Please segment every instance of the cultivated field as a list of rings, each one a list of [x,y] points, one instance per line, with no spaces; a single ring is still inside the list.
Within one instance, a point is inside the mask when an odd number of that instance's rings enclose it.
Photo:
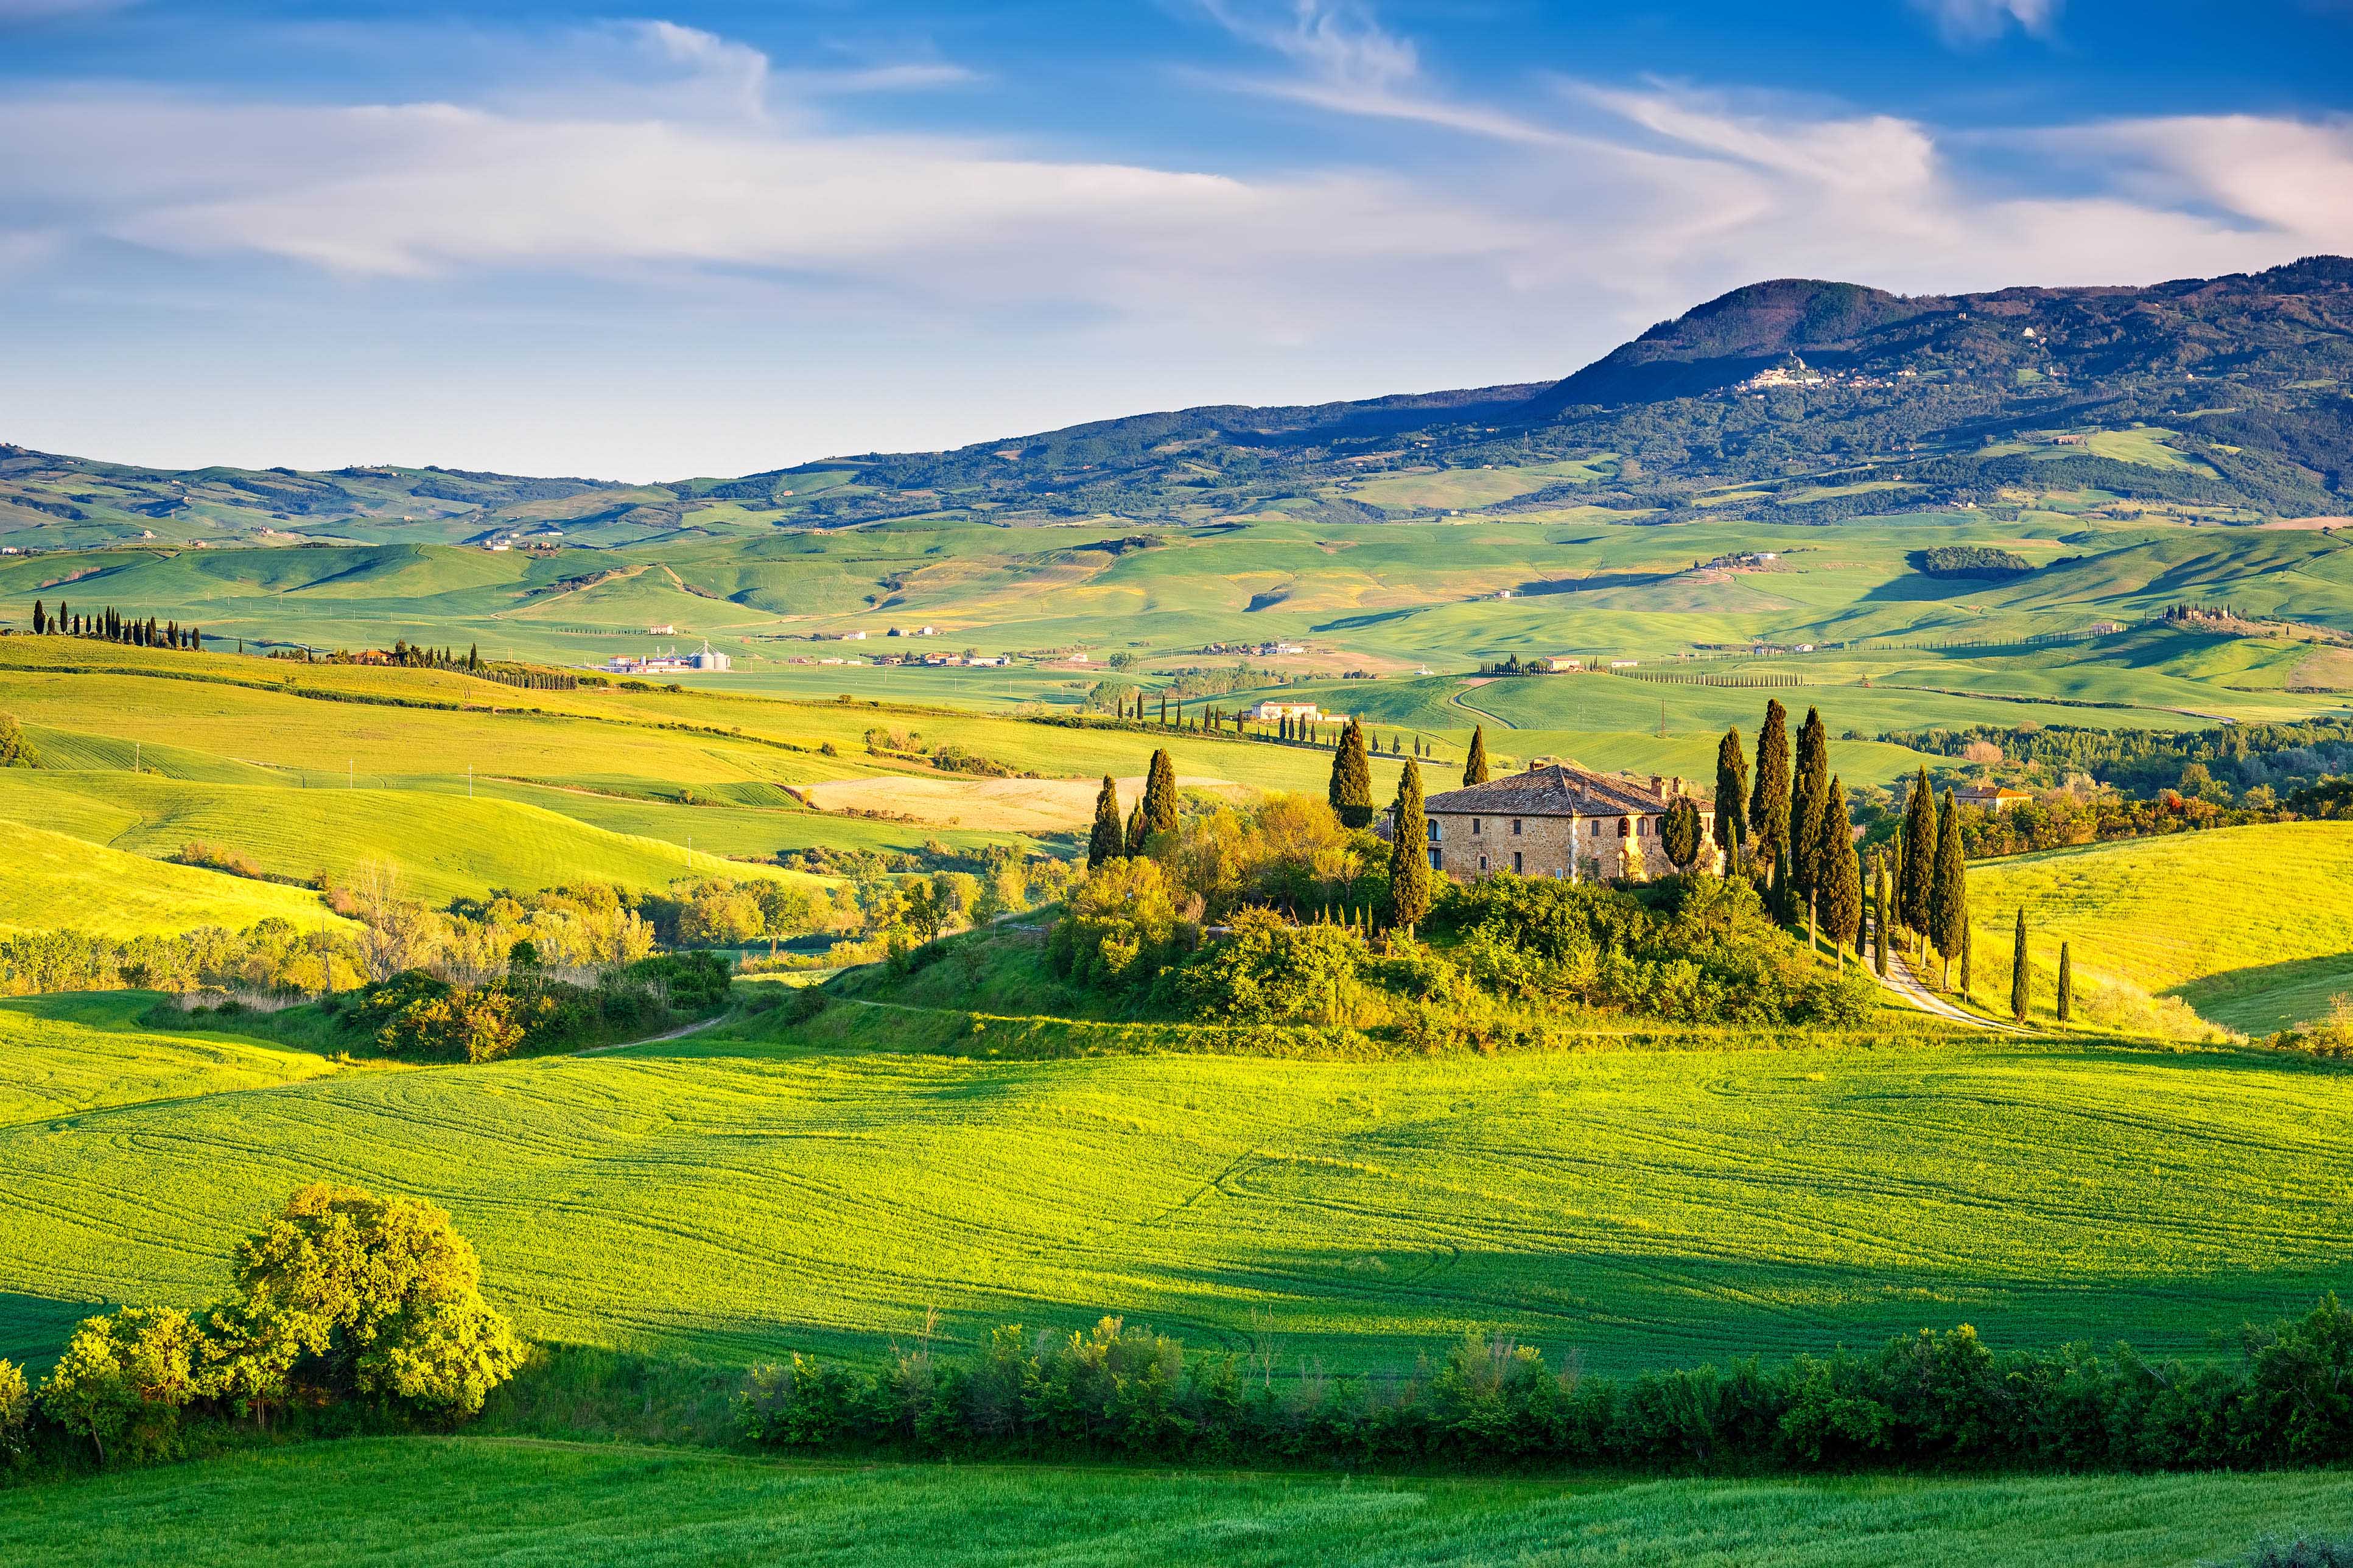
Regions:
[[[2202,1017],[2258,1035],[2326,1016],[2337,995],[2353,994],[2353,823],[2310,822],[2262,825],[2052,851],[1996,860],[1971,868],[1971,895],[1983,988],[2007,994],[2011,919],[2021,905],[2027,911],[2041,1005],[2047,1005],[2061,939],[2070,940],[2078,985],[2111,979],[2148,993],[2179,997]]]
[[[1072,1327],[1120,1311],[1208,1347],[1277,1335],[1286,1365],[1399,1366],[1476,1327],[1505,1330],[1599,1371],[1797,1352],[1970,1321],[1995,1344],[2127,1338],[2149,1352],[2201,1353],[2211,1331],[2303,1306],[2339,1279],[2353,1225],[2336,1195],[2353,1174],[2353,1143],[2340,1134],[2341,1073],[2268,1055],[1970,1039],[1760,1050],[1653,1049],[1360,1063],[1187,1055],[1012,1061],[904,1047],[934,1032],[986,1051],[960,1021],[845,1002],[798,1031],[754,1024],[617,1053],[458,1067],[327,1071],[236,1040],[156,1039],[121,1005],[18,1002],[6,1058],[18,1104],[0,1129],[0,1354],[44,1363],[71,1321],[102,1300],[199,1300],[222,1288],[228,1246],[295,1185],[323,1175],[442,1201],[482,1252],[490,1291],[533,1335],[745,1362],[799,1347],[869,1355],[939,1308],[958,1343],[1004,1321]],[[121,1075],[156,1090],[48,1089]]]
[[[288,1568],[418,1567],[481,1556],[487,1540],[502,1559],[583,1565],[703,1565],[821,1561],[868,1567],[1055,1562],[1130,1568],[1213,1563],[1242,1568],[1297,1568],[1333,1562],[1335,1540],[1359,1568],[1506,1561],[1534,1568],[1883,1568],[1892,1563],[1998,1568],[2060,1554],[2081,1568],[2181,1568],[2237,1558],[2260,1536],[2335,1526],[2353,1505],[2353,1483],[2340,1473],[1946,1479],[1583,1481],[1143,1473],[1113,1468],[788,1464],[669,1449],[480,1438],[377,1438],[248,1454],[160,1471],[106,1477],[0,1494],[0,1551],[59,1567],[209,1560],[225,1538],[248,1556]]]

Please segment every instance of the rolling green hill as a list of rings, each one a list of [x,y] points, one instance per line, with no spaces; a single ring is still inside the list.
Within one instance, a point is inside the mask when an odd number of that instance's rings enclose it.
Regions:
[[[110,936],[178,932],[213,925],[238,931],[269,918],[286,919],[303,928],[343,924],[311,890],[254,881],[194,867],[162,863],[16,821],[0,819],[0,933],[49,930],[69,930]]]
[[[205,1560],[226,1536],[244,1552],[286,1568],[418,1568],[494,1551],[515,1561],[674,1567],[819,1560],[863,1568],[1066,1561],[1115,1568],[1207,1563],[1267,1568],[1330,1561],[1335,1538],[1360,1568],[1507,1560],[1538,1568],[1662,1568],[1736,1562],[1749,1568],[1876,1568],[1894,1563],[1994,1568],[2062,1552],[2081,1568],[2179,1568],[2234,1560],[2258,1537],[2325,1527],[2347,1510],[2349,1485],[2342,1474],[1777,1481],[1620,1481],[1162,1474],[1110,1468],[792,1464],[625,1445],[412,1437],[364,1439],[246,1454],[158,1470],[0,1493],[0,1549],[58,1567]]]
[[[1998,1344],[2127,1338],[2147,1352],[2200,1353],[2211,1331],[2304,1305],[2337,1278],[2352,1222],[2337,1201],[2353,1149],[2337,1132],[2341,1075],[2292,1058],[1986,1039],[1827,1044],[1780,1050],[1636,1050],[1346,1063],[1178,1054],[1001,1061],[920,1048],[919,1015],[844,1002],[797,1031],[758,1020],[618,1053],[451,1068],[373,1068],[270,1083],[243,1060],[209,1064],[118,1012],[67,999],[16,1004],[8,1067],[22,1107],[0,1130],[0,1354],[40,1363],[97,1300],[198,1300],[218,1290],[227,1247],[294,1185],[330,1175],[444,1203],[481,1252],[491,1294],[533,1335],[745,1362],[799,1347],[870,1355],[937,1310],[957,1345],[1006,1321],[1064,1328],[1122,1311],[1212,1347],[1263,1329],[1333,1367],[1398,1365],[1473,1327],[1506,1331],[1600,1372],[1817,1349],[1968,1321]],[[59,1112],[37,1086],[104,1078],[112,1059],[160,1098]]]
[[[2079,985],[2110,978],[2150,993],[2179,997],[2203,1017],[2252,1034],[2265,1033],[2327,1016],[2335,998],[2353,993],[2353,823],[2309,822],[2263,825],[2042,852],[1989,862],[1971,869],[1971,902],[1979,925],[1978,952],[1992,958],[2006,994],[2010,919],[2020,906],[2027,910],[2042,995],[2054,982],[2058,942],[2068,940]]]

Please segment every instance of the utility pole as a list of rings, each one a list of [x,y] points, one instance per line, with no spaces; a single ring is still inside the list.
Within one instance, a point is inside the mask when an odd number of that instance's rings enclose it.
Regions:
[[[470,761],[468,765],[467,776],[468,789],[468,797],[470,801],[473,798],[473,771]]]
[[[133,772],[136,775],[141,770],[141,757],[143,742],[134,740],[134,763]]]

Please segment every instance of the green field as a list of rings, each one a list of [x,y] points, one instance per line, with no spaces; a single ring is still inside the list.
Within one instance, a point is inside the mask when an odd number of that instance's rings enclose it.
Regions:
[[[2298,1307],[2339,1284],[2353,1223],[2335,1195],[2353,1174],[2337,1070],[2245,1052],[1924,1038],[1770,1050],[1651,1049],[1357,1063],[1178,1054],[1010,1062],[909,1048],[911,1015],[848,1003],[782,1037],[765,1021],[617,1053],[453,1067],[297,1072],[226,1040],[220,1064],[140,1027],[134,1010],[59,999],[17,1003],[0,1152],[0,1355],[44,1362],[70,1321],[103,1300],[199,1300],[221,1289],[229,1246],[296,1184],[324,1177],[433,1196],[480,1248],[491,1294],[534,1336],[746,1361],[803,1346],[866,1355],[938,1310],[957,1343],[1004,1321],[1073,1326],[1122,1311],[1202,1345],[1238,1344],[1257,1320],[1298,1354],[1342,1366],[1400,1365],[1475,1327],[1503,1329],[1602,1371],[1822,1348],[1971,1321],[1996,1344],[2128,1338],[2147,1351],[2200,1353],[2211,1331]],[[45,1084],[105,1080],[118,1060],[156,1096],[66,1110]]]
[[[501,1562],[682,1568],[754,1562],[905,1564],[1081,1563],[1122,1568],[1210,1563],[1277,1568],[1344,1561],[1367,1568],[1505,1561],[1535,1568],[1992,1568],[2064,1555],[2082,1568],[2180,1568],[2241,1557],[2259,1536],[2339,1528],[2353,1502],[2353,1483],[2341,1474],[1965,1479],[1578,1481],[1153,1473],[1109,1468],[790,1464],[656,1448],[475,1438],[374,1438],[252,1453],[170,1468],[0,1493],[0,1552],[63,1568],[249,1560],[298,1568]]]
[[[2313,822],[2263,825],[2043,852],[1983,863],[1969,872],[1981,973],[2006,996],[2012,918],[2021,905],[2027,912],[2042,1005],[2047,1005],[2061,939],[2069,941],[2079,985],[2114,980],[2148,993],[2179,997],[2203,1017],[2248,1033],[2264,1033],[2326,1016],[2335,997],[2353,992],[2353,823]]]
[[[210,925],[239,930],[270,917],[288,920],[305,929],[343,925],[311,890],[246,879],[195,867],[168,864],[102,847],[80,838],[0,818],[0,932],[64,929],[109,935],[176,932]]]

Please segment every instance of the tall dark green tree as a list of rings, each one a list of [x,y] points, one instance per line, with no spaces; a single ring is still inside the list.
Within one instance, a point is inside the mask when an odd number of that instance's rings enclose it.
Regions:
[[[1789,814],[1791,881],[1795,891],[1810,905],[1832,865],[1831,847],[1820,842],[1825,795],[1830,784],[1826,730],[1817,710],[1810,706],[1798,734]]]
[[[1935,798],[1923,763],[1907,793],[1902,831],[1903,854],[1897,867],[1896,910],[1900,924],[1924,938],[1931,932],[1932,891],[1936,872],[1936,857],[1941,836]]]
[[[1462,774],[1462,783],[1465,787],[1490,782],[1490,766],[1483,738],[1483,725],[1474,725],[1474,731]]]
[[[1152,752],[1141,809],[1144,830],[1146,837],[1155,833],[1173,831],[1177,826],[1179,804],[1176,780],[1171,758],[1165,749],[1156,749]]]
[[[1365,731],[1353,717],[1343,731],[1335,755],[1328,789],[1328,801],[1345,825],[1357,829],[1370,825],[1374,815],[1371,778]]]
[[[1842,973],[1846,947],[1855,944],[1862,924],[1862,892],[1860,863],[1853,844],[1851,817],[1841,782],[1834,776],[1828,782],[1818,814],[1820,820],[1816,836],[1819,879],[1815,898],[1820,921],[1837,952],[1839,971]]]
[[[1129,813],[1124,831],[1124,847],[1125,856],[1132,858],[1144,855],[1146,833],[1141,798]]]
[[[2059,957],[2054,1015],[2058,1021],[2063,1023],[2072,1021],[2072,967],[2070,944],[2063,940]]]
[[[2021,1023],[2026,1022],[2030,1005],[2030,982],[2028,963],[2027,930],[2022,905],[2017,912],[2015,924],[2010,1003],[2012,1018]]]
[[[1748,838],[1747,808],[1748,764],[1738,729],[1730,728],[1720,740],[1716,760],[1714,809],[1713,836],[1723,855],[1727,875],[1740,868],[1743,848]]]
[[[1951,961],[1961,953],[1968,921],[1965,867],[1961,846],[1957,808],[1949,788],[1937,816],[1936,845],[1926,916],[1927,934],[1940,957],[1944,985],[1949,990]]]
[[[1667,858],[1679,873],[1687,874],[1699,858],[1704,837],[1704,829],[1695,802],[1687,795],[1678,795],[1670,805],[1661,824],[1661,842]]]
[[[1418,764],[1409,759],[1404,764],[1395,802],[1395,829],[1392,844],[1387,913],[1392,927],[1409,931],[1428,915],[1432,897],[1432,870],[1430,861],[1429,823],[1424,807],[1424,795]]]
[[[1105,775],[1099,794],[1089,843],[1088,864],[1091,869],[1125,853],[1125,836],[1119,809],[1115,783],[1110,775]]]
[[[1760,731],[1749,810],[1751,858],[1758,862],[1783,863],[1788,858],[1789,826],[1790,755],[1786,710],[1778,700],[1768,700],[1764,724]]]
[[[1874,973],[1883,980],[1889,975],[1888,932],[1892,919],[1891,901],[1891,879],[1885,858],[1874,857],[1874,887],[1872,927],[1873,950],[1873,958]]]

